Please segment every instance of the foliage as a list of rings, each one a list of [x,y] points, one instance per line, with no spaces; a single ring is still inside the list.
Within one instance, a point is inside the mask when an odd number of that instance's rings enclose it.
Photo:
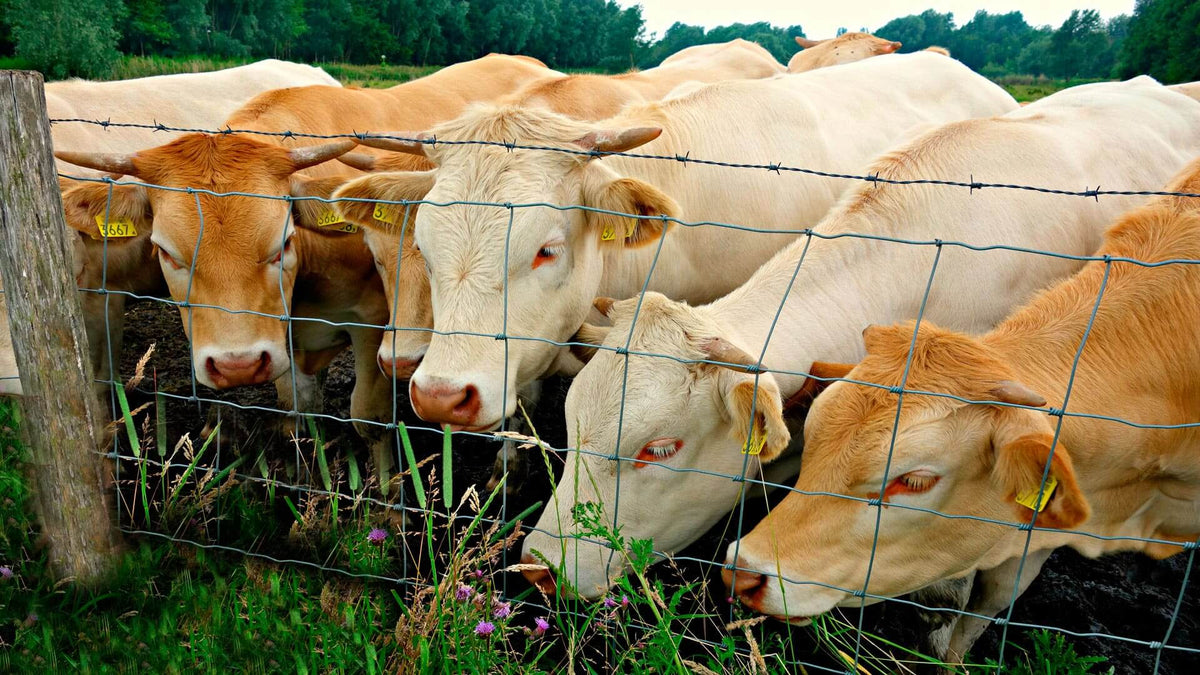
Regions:
[[[645,49],[643,55],[639,60],[639,66],[644,68],[655,66],[671,55],[687,47],[703,44],[723,42],[739,38],[758,43],[768,50],[780,63],[786,63],[797,49],[793,38],[806,35],[798,24],[783,29],[764,22],[749,24],[734,24],[717,27],[707,31],[702,27],[675,22],[657,42]]]
[[[121,0],[79,0],[69,3],[52,0],[5,0],[4,12],[10,25],[16,56],[23,58],[35,68],[54,78],[61,78],[73,75],[93,76],[104,73],[118,55],[116,45],[119,35],[115,23],[124,16],[125,10]]]
[[[1123,45],[1118,70],[1120,77],[1132,77],[1139,74],[1148,74],[1164,82],[1179,82],[1200,80],[1200,4],[1189,0],[1138,0],[1131,20],[1128,25],[1128,36]]]
[[[1082,656],[1076,653],[1074,646],[1067,642],[1064,635],[1043,629],[1028,632],[1033,647],[1028,651],[1020,649],[1016,659],[1008,659],[1004,666],[1004,672],[1014,675],[1113,675],[1116,667],[1110,667],[1104,671],[1092,670],[1107,661],[1106,657],[1092,656]],[[989,659],[987,665],[995,667],[996,663]]]

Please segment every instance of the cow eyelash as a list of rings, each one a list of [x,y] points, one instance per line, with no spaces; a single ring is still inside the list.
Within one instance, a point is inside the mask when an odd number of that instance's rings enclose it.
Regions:
[[[675,455],[683,447],[683,440],[675,438],[661,438],[646,443],[634,458],[633,469],[641,469],[648,464],[665,460]]]
[[[161,260],[164,260],[172,267],[170,268],[178,270],[186,267],[181,263],[172,255],[162,248],[158,246],[158,253]]]
[[[929,491],[938,483],[941,477],[927,470],[919,470],[906,473],[896,477],[889,483],[885,492],[885,497],[896,495],[911,494],[921,494]]]
[[[545,264],[553,262],[562,254],[565,249],[565,245],[561,244],[548,244],[541,247],[536,254],[530,268],[535,269]]]
[[[278,252],[270,262],[270,264],[275,265],[280,264],[284,255],[291,249],[292,243],[292,239],[290,236]]]

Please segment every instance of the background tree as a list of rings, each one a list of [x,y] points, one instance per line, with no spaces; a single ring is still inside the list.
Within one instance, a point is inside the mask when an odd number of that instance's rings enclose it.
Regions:
[[[1128,27],[1128,37],[1124,40],[1117,71],[1121,77],[1130,77],[1140,74],[1149,74],[1163,82],[1195,81],[1200,78],[1200,4],[1189,0],[1138,0]]]
[[[52,0],[10,0],[5,14],[9,17],[16,55],[51,78],[62,78],[73,75],[92,76],[104,74],[119,55],[116,47],[119,35],[116,25],[123,18],[125,9],[121,0],[78,0],[69,4]]]

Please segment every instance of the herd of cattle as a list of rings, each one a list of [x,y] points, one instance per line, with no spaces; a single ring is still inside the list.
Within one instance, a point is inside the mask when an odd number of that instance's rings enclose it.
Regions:
[[[1011,599],[1027,536],[1022,592],[1054,547],[1071,546],[1088,555],[1130,549],[1165,558],[1200,536],[1200,455],[1196,428],[1155,428],[1200,422],[1200,272],[1194,264],[1138,265],[1200,256],[1200,201],[1105,194],[1095,199],[1019,190],[890,184],[629,156],[626,151],[902,179],[984,180],[1035,186],[1200,192],[1200,102],[1192,85],[1166,87],[1147,77],[1074,87],[1025,106],[939,49],[893,55],[900,45],[862,33],[802,45],[786,69],[759,46],[740,40],[685,49],[653,69],[622,75],[563,75],[526,56],[489,55],[389,89],[342,88],[319,69],[274,61],[213,73],[107,83],[48,83],[49,116],[269,132],[260,134],[169,133],[61,122],[51,128],[62,175],[123,177],[119,184],[60,179],[80,287],[166,295],[178,302],[197,381],[216,390],[275,381],[284,408],[320,409],[319,373],[348,345],[356,358],[351,413],[356,420],[391,422],[394,380],[404,380],[416,415],[454,430],[491,431],[537,396],[538,382],[552,374],[574,375],[565,406],[570,448],[557,491],[522,549],[527,577],[542,589],[598,597],[625,571],[623,558],[577,532],[572,506],[596,501],[627,538],[649,538],[668,555],[695,541],[743,499],[740,475],[798,485],[756,528],[729,548],[724,581],[747,607],[794,623],[844,605],[879,599],[909,594],[971,613],[946,619],[929,638],[938,657],[959,658]],[[83,293],[93,369],[104,380],[120,347],[124,295]],[[378,489],[389,492],[394,438],[381,424],[355,426],[372,450]],[[898,395],[899,388],[952,395]]]

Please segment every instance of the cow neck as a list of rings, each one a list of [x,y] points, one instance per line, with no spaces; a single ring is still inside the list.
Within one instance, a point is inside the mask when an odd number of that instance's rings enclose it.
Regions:
[[[893,309],[907,306],[904,297],[920,292],[913,282],[921,274],[889,278],[897,256],[876,241],[854,238],[824,239],[815,237],[796,240],[765,264],[746,284],[710,305],[722,323],[737,332],[736,341],[756,357],[769,335],[770,341],[764,364],[769,368],[793,372],[807,372],[813,361],[854,362],[862,358],[861,330],[868,324],[886,322],[899,312]],[[870,225],[859,219],[852,223],[827,220],[817,227],[825,234],[870,231]],[[778,373],[774,374],[785,399],[802,387],[805,377]],[[795,279],[774,329],[775,315],[794,273]]]

